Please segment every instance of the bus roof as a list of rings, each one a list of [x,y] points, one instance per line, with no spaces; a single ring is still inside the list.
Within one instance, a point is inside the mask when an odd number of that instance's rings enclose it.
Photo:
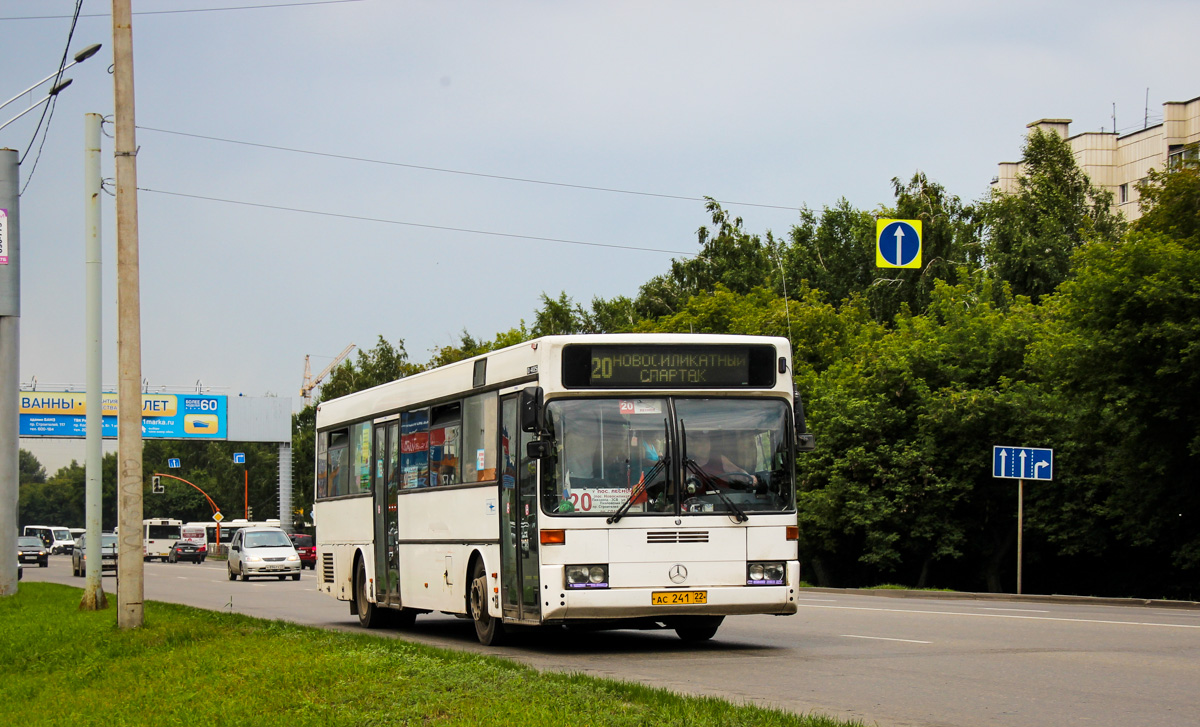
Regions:
[[[549,397],[564,390],[554,373],[560,369],[563,348],[575,344],[606,345],[652,344],[673,345],[773,345],[780,357],[786,357],[787,370],[791,371],[790,342],[785,338],[777,337],[713,334],[591,334],[548,336],[528,341],[440,367],[318,404],[316,418],[317,429],[363,420],[383,413],[399,411],[419,404],[496,389],[537,379]],[[475,386],[475,363],[486,359],[485,382]],[[771,389],[791,394],[790,377],[781,377]],[[656,390],[639,390],[639,396],[653,395]],[[659,392],[679,391],[667,386]]]

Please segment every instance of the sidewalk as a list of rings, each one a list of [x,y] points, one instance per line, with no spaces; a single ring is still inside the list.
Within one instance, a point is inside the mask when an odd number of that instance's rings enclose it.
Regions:
[[[803,587],[800,592],[805,593],[848,594],[895,598],[914,598],[948,600],[967,600],[1000,601],[1034,603],[1055,603],[1087,605],[1153,607],[1192,610],[1200,610],[1200,602],[1156,599],[1122,598],[1065,595],[1050,595],[999,593],[981,593],[927,590],[833,588],[812,587]]]

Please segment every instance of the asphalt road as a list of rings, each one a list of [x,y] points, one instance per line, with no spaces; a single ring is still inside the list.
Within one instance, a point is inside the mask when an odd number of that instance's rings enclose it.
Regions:
[[[705,694],[800,712],[811,711],[883,725],[973,726],[1020,725],[1024,727],[1167,725],[1200,725],[1200,610],[1057,603],[892,598],[825,592],[802,595],[799,615],[787,617],[730,617],[711,643],[686,647],[670,632],[529,632],[514,646],[488,650],[476,643],[471,622],[442,615],[422,615],[411,630],[375,632],[445,648],[504,656],[539,669],[581,673],[638,682],[691,694]],[[348,631],[361,631],[347,604],[316,592],[314,573],[305,570],[301,580],[228,582],[223,561],[202,564],[146,564],[146,598]],[[82,579],[71,577],[69,557],[55,556],[48,569],[26,568],[24,578],[82,586]],[[103,584],[111,599],[116,579],[107,575]]]

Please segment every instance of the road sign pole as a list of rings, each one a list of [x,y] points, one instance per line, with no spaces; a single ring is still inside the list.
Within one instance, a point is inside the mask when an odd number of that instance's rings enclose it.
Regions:
[[[1018,595],[1022,594],[1022,575],[1023,553],[1023,493],[1024,479],[1019,479],[1018,504],[1017,545],[1017,569],[1016,592]]]

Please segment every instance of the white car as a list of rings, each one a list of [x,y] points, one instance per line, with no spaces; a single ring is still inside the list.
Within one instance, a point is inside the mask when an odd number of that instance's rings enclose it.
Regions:
[[[301,563],[300,558],[288,535],[278,527],[249,527],[238,530],[229,544],[227,566],[229,580],[235,580],[240,576],[244,582],[255,576],[275,576],[282,580],[289,576],[295,581],[301,578]]]

